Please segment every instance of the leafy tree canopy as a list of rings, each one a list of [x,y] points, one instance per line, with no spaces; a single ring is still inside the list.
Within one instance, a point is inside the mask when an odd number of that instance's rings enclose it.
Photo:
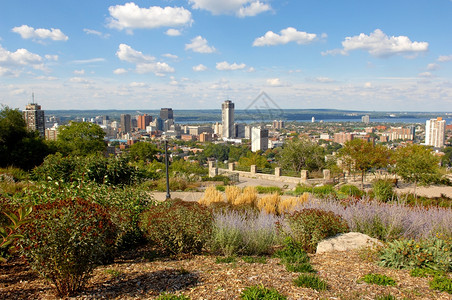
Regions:
[[[299,139],[294,139],[285,143],[282,149],[277,156],[277,160],[279,164],[282,169],[292,170],[298,172],[304,169],[309,171],[320,170],[325,166],[325,152],[324,148],[318,145],[307,138],[303,138]]]
[[[259,168],[269,168],[270,166],[265,156],[261,155],[260,151],[254,153],[250,151],[246,155],[241,157],[238,162],[240,166],[249,167],[252,165],[256,165]]]
[[[86,122],[72,122],[68,125],[60,127],[57,139],[59,151],[65,155],[84,156],[95,153],[105,151],[106,147],[104,140],[105,133],[99,125]]]
[[[136,161],[152,162],[155,158],[155,155],[158,151],[157,147],[154,144],[146,142],[140,142],[132,145],[129,150],[129,156],[131,160]]]

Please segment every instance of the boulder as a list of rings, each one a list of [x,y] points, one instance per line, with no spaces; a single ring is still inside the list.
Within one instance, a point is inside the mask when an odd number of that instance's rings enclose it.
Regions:
[[[316,253],[330,252],[335,251],[344,251],[366,247],[370,247],[379,245],[383,245],[378,239],[372,238],[367,235],[361,233],[355,232],[348,232],[350,233],[340,234],[336,236],[320,241],[317,247]]]

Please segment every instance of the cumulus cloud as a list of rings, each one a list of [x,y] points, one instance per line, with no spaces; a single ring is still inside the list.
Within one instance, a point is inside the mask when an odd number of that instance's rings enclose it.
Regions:
[[[152,6],[148,8],[141,8],[134,3],[130,2],[123,5],[109,6],[109,12],[111,17],[108,26],[111,28],[115,28],[120,30],[124,29],[133,30],[131,29],[144,28],[149,29],[163,27],[171,27],[189,25],[193,22],[191,12],[182,7],[166,7]]]
[[[168,53],[164,54],[161,56],[175,60],[177,60],[179,57],[176,55]]]
[[[235,63],[229,64],[228,62],[224,61],[216,64],[216,69],[222,71],[240,70],[246,68],[246,64],[243,63],[239,64]]]
[[[5,49],[0,45],[0,75],[5,76],[18,76],[21,71],[17,68],[27,67],[31,67],[35,69],[41,70],[45,70],[42,57],[36,54],[32,53],[25,49],[19,49],[14,52],[11,52]]]
[[[200,64],[196,66],[193,66],[193,70],[197,72],[199,72],[206,71],[207,69],[207,67],[205,65],[201,64]]]
[[[19,34],[22,38],[27,39],[51,39],[55,41],[66,41],[69,39],[60,29],[56,29],[52,28],[50,30],[41,28],[35,29],[34,28],[27,25],[21,25],[23,26],[15,27],[12,30],[12,31]]]
[[[226,1],[210,0],[189,0],[189,3],[191,3],[193,8],[198,9],[206,10],[210,12],[215,15],[224,14],[234,14],[240,17],[254,16],[263,12],[271,10],[271,6],[264,1],[256,0],[230,0]]]
[[[123,74],[128,73],[126,72],[128,71],[123,68],[118,68],[114,70],[113,73],[117,75]]]
[[[180,30],[174,29],[168,29],[165,33],[166,35],[171,36],[180,36],[181,34]]]
[[[267,85],[274,87],[280,87],[287,86],[286,84],[282,84],[284,83],[279,79],[281,78],[270,78],[266,80]]]
[[[452,61],[452,55],[446,55],[448,56],[442,55],[444,56],[439,56],[438,61],[441,62],[445,62]]]
[[[283,44],[286,44],[290,42],[295,42],[298,44],[306,44],[310,43],[316,39],[317,35],[312,33],[308,33],[300,31],[292,27],[288,27],[288,28],[281,30],[279,35],[269,30],[264,36],[255,39],[252,46],[271,46]]]
[[[202,36],[197,36],[191,40],[191,43],[185,45],[185,50],[192,50],[193,52],[202,53],[211,53],[216,52],[216,50],[213,46],[209,46],[208,43],[206,39],[201,37]]]
[[[142,74],[151,72],[159,76],[169,73],[174,72],[174,68],[170,67],[168,64],[161,62],[156,62],[155,57],[143,54],[143,53],[134,49],[128,45],[124,44],[120,44],[118,50],[116,54],[120,60],[135,64],[137,73]]]
[[[388,57],[393,55],[406,54],[404,55],[410,54],[415,55],[421,52],[427,52],[429,43],[425,42],[413,42],[406,36],[389,36],[379,29],[377,29],[369,35],[362,33],[358,36],[346,37],[342,44],[343,48],[339,49],[329,50],[325,52],[322,52],[322,55],[337,54],[347,55],[350,51],[357,50],[363,50],[376,57]]]

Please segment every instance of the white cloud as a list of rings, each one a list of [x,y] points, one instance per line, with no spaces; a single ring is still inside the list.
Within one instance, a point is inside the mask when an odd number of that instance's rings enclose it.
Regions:
[[[288,28],[281,30],[279,35],[269,30],[264,36],[255,39],[252,46],[272,46],[282,44],[286,44],[290,42],[295,42],[298,44],[306,44],[310,43],[316,39],[317,35],[312,33],[308,33],[299,31],[292,27],[288,27]]]
[[[432,71],[437,70],[441,67],[437,64],[435,63],[431,63],[427,65],[427,70]]]
[[[50,30],[41,28],[35,29],[34,28],[27,25],[21,25],[23,26],[15,27],[12,30],[12,31],[21,35],[22,38],[27,39],[51,39],[55,41],[67,41],[69,37],[65,35],[60,29],[56,29],[52,28]]]
[[[234,64],[229,64],[228,62],[224,61],[216,64],[216,69],[222,71],[239,70],[244,69],[246,68],[246,64],[242,63],[243,64],[232,63]]]
[[[37,76],[36,79],[41,80],[50,81],[54,81],[59,79],[57,77],[49,76]]]
[[[211,0],[189,0],[189,3],[191,3],[193,8],[197,9],[201,9],[209,11],[214,15],[225,14],[235,14],[240,17],[254,16],[263,12],[271,10],[271,6],[264,1],[256,0],[229,0],[225,1]]]
[[[152,6],[148,8],[141,8],[134,3],[130,2],[123,5],[110,6],[109,11],[111,18],[108,27],[119,29],[119,30],[126,29],[146,28],[149,29],[161,27],[178,26],[189,25],[193,22],[191,12],[182,7],[166,7]]]
[[[123,68],[119,68],[117,69],[116,69],[112,72],[117,75],[128,73],[126,72],[128,71]]]
[[[132,82],[128,85],[131,87],[145,87],[146,85],[145,83],[141,82]]]
[[[372,83],[371,82],[367,82],[364,84],[364,88],[368,88],[366,89],[372,88]]]
[[[59,57],[58,55],[45,55],[45,58],[50,61],[58,61]]]
[[[421,77],[429,78],[434,77],[432,73],[430,72],[421,72],[423,73],[419,73],[418,76]]]
[[[109,38],[110,36],[110,34],[104,34],[101,32],[95,30],[89,29],[85,29],[87,28],[83,29],[84,32],[89,35],[94,35],[104,38]]]
[[[202,64],[200,64],[196,66],[193,66],[193,70],[197,72],[207,71],[205,70],[209,69],[204,65]]]
[[[308,81],[322,83],[330,83],[335,82],[335,80],[328,77],[323,77],[319,76],[321,77],[309,78],[307,78]]]
[[[394,55],[403,54],[407,55],[410,54],[415,55],[421,52],[427,52],[429,43],[425,42],[413,42],[406,36],[387,36],[384,32],[379,29],[377,29],[369,35],[362,33],[360,35],[351,37],[346,37],[342,44],[343,48],[339,49],[329,50],[321,53],[322,55],[335,54],[340,54],[347,55],[350,51],[357,50],[363,50],[376,57],[386,57]]]
[[[18,76],[22,71],[17,68],[27,67],[31,67],[35,69],[41,70],[45,70],[45,65],[41,62],[43,61],[42,57],[36,54],[32,53],[25,49],[18,49],[14,52],[11,52],[5,49],[0,45],[0,75],[5,76]]]
[[[89,84],[93,83],[93,82],[85,78],[79,77],[73,77],[69,79],[70,82],[75,83],[85,84]]]
[[[452,55],[447,55],[449,56],[439,56],[438,61],[441,62],[445,62],[452,61]]]
[[[143,54],[142,52],[135,50],[128,45],[124,44],[120,44],[118,50],[116,54],[120,60],[135,64],[136,66],[136,72],[140,74],[152,72],[160,77],[166,73],[171,73],[175,71],[174,68],[170,67],[168,64],[160,62],[155,62],[155,57]]]
[[[266,80],[267,85],[274,87],[280,87],[287,86],[287,84],[283,84],[280,79],[281,78],[271,78]]]
[[[106,60],[103,58],[91,58],[93,59],[80,60],[76,60],[72,61],[72,63],[77,64],[88,64],[100,62],[104,62]]]
[[[180,30],[174,29],[168,29],[165,33],[166,35],[171,36],[180,36],[181,34]]]
[[[191,43],[185,45],[185,50],[192,50],[193,52],[202,53],[211,53],[216,52],[216,50],[213,46],[209,46],[207,40],[201,37],[202,36],[197,36],[191,40]]]
[[[74,70],[73,74],[74,73],[76,75],[84,75],[85,74],[85,70],[81,69],[82,70]]]
[[[161,56],[175,60],[177,60],[179,57],[178,56],[173,54],[167,53],[168,54],[164,54]]]

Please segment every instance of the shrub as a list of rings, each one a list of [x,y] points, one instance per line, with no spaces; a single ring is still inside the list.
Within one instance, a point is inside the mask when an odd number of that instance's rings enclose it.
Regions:
[[[307,254],[303,249],[300,243],[294,242],[291,238],[287,238],[284,243],[285,244],[284,248],[275,252],[274,256],[280,258],[282,263],[286,266],[286,270],[290,272],[311,273],[316,272],[310,263],[310,260]]]
[[[275,193],[282,194],[282,190],[280,187],[274,186],[256,186],[256,191],[260,194],[271,194]]]
[[[382,202],[385,202],[390,201],[394,199],[393,185],[392,181],[384,180],[379,180],[375,181],[372,186],[372,189],[374,198]]]
[[[432,239],[426,241],[418,242],[411,240],[404,240],[389,242],[386,247],[382,249],[380,257],[380,263],[382,266],[391,267],[399,269],[408,268],[426,268],[439,271],[451,272],[452,268],[452,243],[439,239]]]
[[[290,236],[295,242],[299,242],[308,253],[314,253],[316,249],[318,242],[326,238],[348,231],[348,225],[341,217],[333,213],[317,209],[304,209],[286,216],[286,220],[289,228],[279,227],[285,234]]]
[[[338,191],[341,194],[348,196],[357,198],[361,198],[363,195],[363,191],[362,191],[357,187],[355,185],[347,184],[341,186]]]
[[[205,205],[211,205],[213,203],[224,202],[223,196],[221,192],[219,192],[214,186],[210,186],[208,187],[207,187],[202,198],[199,201],[200,204]]]
[[[253,286],[245,288],[243,292],[241,293],[240,298],[244,300],[283,300],[287,299],[286,297],[282,295],[276,290],[267,288],[262,285],[256,285],[258,286]]]
[[[78,198],[58,201],[52,203],[37,205],[30,216],[34,221],[21,228],[21,232],[24,236],[22,243],[22,251],[32,268],[55,285],[57,295],[62,297],[74,295],[83,287],[94,268],[101,263],[113,248],[118,228],[111,221],[107,209],[97,204]]]
[[[359,280],[370,284],[374,284],[386,286],[395,286],[396,284],[396,282],[391,278],[385,275],[380,274],[376,274],[370,273],[371,274],[367,274]]]
[[[199,253],[202,249],[209,238],[212,230],[212,215],[209,209],[200,205],[195,202],[186,202],[179,199],[168,200],[153,207],[141,214],[140,223],[140,227],[143,231],[148,239],[159,246],[165,251],[173,254],[192,253]]]
[[[315,274],[301,274],[294,280],[294,284],[299,287],[304,287],[313,289],[319,291],[323,290],[327,290],[329,288],[327,283]]]
[[[236,258],[233,256],[228,256],[224,257],[218,257],[216,258],[216,262],[217,264],[224,263],[234,263],[236,262]]]
[[[447,292],[447,293],[452,294],[452,279],[449,278],[445,276],[435,276],[433,280],[429,283],[430,288],[436,290]]]
[[[299,195],[301,195],[305,193],[310,193],[317,196],[321,198],[332,197],[330,196],[334,197],[336,194],[336,190],[335,192],[333,185],[324,185],[316,187],[313,187],[305,185],[297,185],[297,186],[293,192],[288,194]]]
[[[410,276],[415,277],[420,277],[435,276],[439,276],[444,275],[444,272],[442,271],[434,270],[426,268],[415,268],[410,271]]]
[[[267,262],[267,261],[266,257],[260,256],[256,257],[254,256],[243,256],[242,259],[245,263],[249,263],[251,264],[255,263],[266,264]]]

